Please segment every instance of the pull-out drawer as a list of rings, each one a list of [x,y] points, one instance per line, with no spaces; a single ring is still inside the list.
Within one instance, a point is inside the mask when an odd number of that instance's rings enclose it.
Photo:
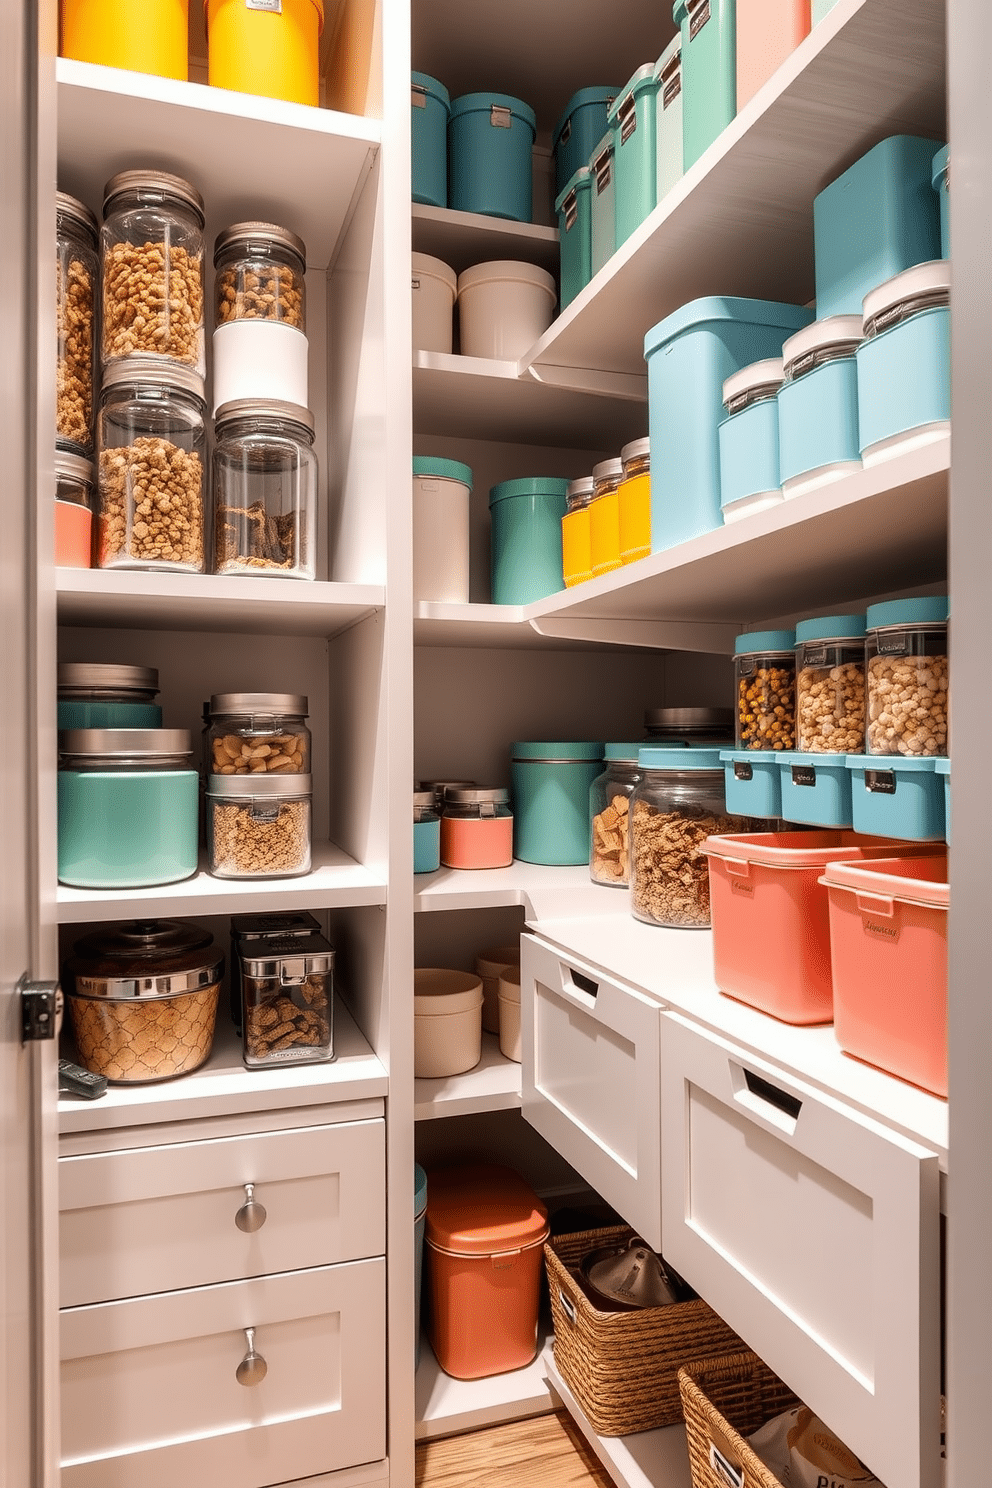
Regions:
[[[524,1116],[652,1246],[661,1247],[659,1005],[656,1001],[605,976],[600,970],[563,954],[531,935],[521,938],[522,1059],[522,1106]]]
[[[67,1307],[378,1255],[384,1252],[384,1122],[379,1119],[64,1158],[59,1161],[61,1304]]]
[[[377,1259],[61,1312],[62,1488],[170,1488],[211,1484],[258,1488],[383,1458],[385,1451],[385,1265]],[[247,1329],[254,1329],[254,1351],[262,1359],[237,1374],[248,1352]]]
[[[821,1418],[892,1488],[935,1488],[939,1481],[939,1193],[936,1155],[669,1012],[662,1017],[663,1248],[665,1256]]]

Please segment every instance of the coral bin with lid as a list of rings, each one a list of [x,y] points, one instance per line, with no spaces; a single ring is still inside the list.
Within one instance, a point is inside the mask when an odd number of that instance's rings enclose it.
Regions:
[[[313,580],[316,576],[317,460],[313,447],[316,420],[308,409],[289,402],[253,397],[226,403],[216,411],[213,464],[214,536],[214,572]]]
[[[949,146],[945,146],[933,157],[932,174],[933,189],[939,194],[941,257],[947,260],[950,255]]]
[[[783,347],[785,380],[778,393],[779,458],[782,489],[787,499],[842,478],[861,465],[858,416],[858,364],[856,356],[862,333],[860,317],[852,315],[821,319],[789,339]]]
[[[526,862],[556,866],[588,863],[590,834],[590,786],[601,771],[604,754],[603,743],[557,742],[515,742],[511,747],[511,783],[515,814],[514,857]]]
[[[461,869],[484,869],[508,867],[513,861],[513,818],[509,803],[509,792],[505,787],[449,786],[445,789],[440,828],[440,859],[444,866]]]
[[[579,168],[588,164],[591,155],[606,130],[609,109],[620,90],[618,86],[600,86],[583,87],[572,96],[555,128],[552,139],[555,173],[555,195],[559,196]]]
[[[448,132],[449,164],[449,206],[456,211],[480,213],[530,223],[533,213],[532,149],[536,135],[536,117],[533,110],[518,98],[498,93],[476,92],[452,100]]]
[[[459,462],[433,456],[413,456],[413,596],[416,601],[468,603],[470,598],[470,500],[473,484],[471,468]]]
[[[494,604],[524,605],[564,589],[561,522],[566,513],[567,480],[559,477],[525,477],[504,482],[492,488],[489,499],[491,523],[491,597]]]
[[[721,511],[724,523],[730,523],[778,504],[782,499],[779,463],[779,420],[777,395],[784,379],[783,358],[771,358],[752,364],[731,376],[723,384],[722,397],[727,416],[719,425]]]
[[[626,565],[651,554],[651,502],[650,439],[644,438],[630,442],[621,449],[622,477],[618,492],[619,552],[621,565]]]
[[[662,53],[655,65],[657,142],[656,146],[657,166],[656,202],[660,203],[683,175],[683,104],[682,49],[681,34],[677,34]]]
[[[555,201],[560,243],[560,287],[561,309],[565,308],[587,284],[591,277],[591,199],[592,179],[589,165],[582,164],[572,175]]]
[[[432,351],[451,354],[453,345],[453,318],[458,275],[449,266],[433,256],[415,252],[412,256],[411,288],[412,292],[412,343],[414,351]]]
[[[95,465],[85,457],[57,449],[55,455],[56,492],[54,525],[55,529],[55,561],[58,566],[88,568],[92,566],[93,513],[91,505],[96,482]]]
[[[867,714],[866,746],[868,754],[922,757],[946,755],[949,751],[948,719],[949,699],[948,600],[946,595],[884,602],[869,607],[866,616]]]
[[[426,1246],[431,1298],[430,1341],[443,1371],[457,1379],[474,1379],[523,1368],[536,1357],[538,1341],[538,1312],[544,1242],[549,1232],[546,1209],[524,1180],[510,1168],[478,1165],[429,1171]]]
[[[615,247],[621,246],[651,212],[657,201],[657,133],[656,108],[658,81],[654,64],[648,63],[638,68],[609,109],[609,124],[613,134],[615,182]]]
[[[481,1044],[483,992],[480,978],[472,973],[442,968],[416,968],[414,972],[414,1074],[416,1078],[441,1078],[462,1073],[474,1067],[481,1059]]]
[[[592,575],[597,577],[620,568],[619,488],[623,478],[623,462],[617,457],[599,463],[593,468],[594,496],[589,508]]]
[[[683,112],[683,162],[686,172],[734,118],[737,111],[736,88],[736,0],[676,0],[673,11],[674,22],[680,28],[684,95]]]
[[[589,789],[589,807],[591,823],[589,856],[590,876],[593,882],[623,888],[629,884],[630,828],[629,809],[631,796],[641,777],[638,760],[641,745],[637,743],[606,743],[605,748],[606,769],[594,779]]]
[[[238,399],[272,399],[308,407],[308,344],[306,332],[306,248],[303,240],[290,230],[271,223],[250,221],[232,225],[216,237],[213,259],[215,269],[213,351],[213,410]]]
[[[484,1031],[498,1033],[500,1027],[498,1002],[500,977],[507,971],[519,971],[520,957],[520,940],[515,944],[481,951],[476,959],[475,969],[482,982],[484,1000],[483,1005],[482,1024]]]
[[[411,75],[411,122],[412,198],[414,202],[442,208],[447,208],[447,139],[450,110],[450,97],[447,89],[436,79],[425,73],[414,71]]]
[[[595,484],[592,476],[578,478],[569,484],[566,494],[567,511],[562,520],[562,538],[563,580],[566,588],[590,580],[592,576],[590,510]]]
[[[736,638],[734,664],[737,707],[735,746],[737,750],[792,750],[795,746],[795,632],[791,630],[745,633]]]
[[[857,352],[860,446],[866,467],[947,436],[951,426],[950,307],[950,262],[941,260],[912,267],[866,295],[864,302],[864,338]]]
[[[279,0],[279,4],[246,5],[243,0],[204,0],[208,46],[208,81],[213,86],[314,106],[320,102],[319,43],[324,24],[324,0]]]
[[[773,5],[767,0],[736,0],[736,105],[739,112],[768,80],[808,34],[811,27],[811,0],[780,0]]]
[[[60,11],[60,54],[83,62],[188,81],[188,22],[189,0],[62,0]]]
[[[57,723],[59,730],[80,729],[160,729],[162,724],[162,708],[154,701],[159,692],[158,669],[132,665],[89,663],[59,663],[57,674],[58,696]]]
[[[616,244],[615,215],[615,153],[612,129],[600,141],[590,156],[591,184],[590,236],[591,244],[591,275],[595,275],[615,252]]]
[[[734,831],[741,823],[727,813],[720,750],[707,748],[685,749],[644,746],[639,753],[641,776],[630,802],[630,869],[631,909],[634,917],[647,923],[675,928],[708,928],[710,924],[710,896],[706,860],[701,846],[711,835]]]
[[[551,323],[557,298],[554,277],[537,265],[510,260],[498,260],[476,264],[458,276],[457,291],[461,354],[467,356],[504,360],[517,360],[535,343]]]

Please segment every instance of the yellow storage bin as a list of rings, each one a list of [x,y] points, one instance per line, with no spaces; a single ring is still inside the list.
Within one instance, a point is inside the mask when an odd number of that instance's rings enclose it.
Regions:
[[[208,80],[212,86],[316,106],[319,102],[319,38],[324,25],[324,0],[204,0],[208,41]]]
[[[188,81],[188,0],[62,0],[60,49],[62,55],[76,60]]]

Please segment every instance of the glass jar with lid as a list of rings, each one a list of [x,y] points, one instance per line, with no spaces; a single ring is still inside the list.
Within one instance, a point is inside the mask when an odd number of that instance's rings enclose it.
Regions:
[[[214,571],[219,574],[240,573],[315,579],[317,460],[312,448],[315,426],[313,415],[307,409],[275,400],[243,399],[225,404],[217,413],[213,462],[214,512]]]
[[[440,865],[440,819],[437,800],[432,789],[414,791],[413,799],[414,873],[436,872]]]
[[[635,787],[641,778],[638,760],[640,743],[606,743],[605,748],[606,769],[592,782],[589,793],[591,829],[589,865],[592,882],[618,887],[626,887],[629,882],[629,802]]]
[[[274,224],[253,221],[235,224],[219,234],[215,243],[213,259],[215,270],[215,327],[243,320],[260,320],[281,323],[306,334],[306,307],[305,288],[306,248],[302,239],[292,232]]]
[[[240,960],[239,949],[241,941],[247,939],[270,940],[291,940],[304,939],[314,932],[319,933],[321,928],[317,919],[307,911],[286,911],[272,914],[248,914],[232,916],[230,924],[231,932],[232,962],[229,989],[229,999],[232,1021],[239,1036],[243,1031],[243,990],[240,984]]]
[[[311,735],[305,721],[308,716],[308,699],[305,695],[243,692],[213,695],[206,709],[207,724],[205,732],[205,772],[208,776],[310,774]]]
[[[312,932],[282,938],[241,936],[237,944],[238,971],[243,1000],[243,1059],[248,1069],[329,1061],[333,1056],[333,986],[334,948],[320,933]]]
[[[863,746],[865,723],[865,618],[861,614],[813,618],[796,626],[796,749],[802,753],[858,754]]]
[[[509,805],[509,792],[506,788],[472,787],[461,788],[448,786],[446,790],[440,829],[440,859],[442,864],[452,868],[475,869],[507,867],[513,862],[513,818]]]
[[[257,774],[213,775],[208,778],[206,796],[208,871],[215,877],[235,879],[283,878],[311,872],[311,812],[312,780],[310,774]]]
[[[563,575],[566,588],[592,579],[591,552],[590,515],[589,509],[594,495],[594,482],[591,475],[573,481],[569,484],[566,494],[567,511],[562,520]]]
[[[618,492],[623,476],[623,461],[617,457],[599,463],[593,468],[594,494],[589,508],[590,520],[591,565],[593,577],[597,577],[620,567],[619,499]]]
[[[709,928],[710,922],[708,862],[701,845],[710,836],[741,830],[741,819],[726,812],[723,769],[717,749],[672,749],[643,747],[638,755],[642,775],[630,801],[630,877],[632,914],[641,921],[676,928]]]
[[[57,672],[58,702],[57,722],[59,730],[104,728],[121,729],[159,729],[162,723],[162,710],[155,700],[159,692],[158,671],[154,668],[133,665],[88,663],[59,663]]]
[[[57,256],[56,279],[57,367],[56,400],[56,447],[91,457],[94,447],[94,369],[96,345],[99,272],[97,219],[89,208],[65,192],[56,193]]]
[[[737,699],[736,748],[751,750],[792,750],[795,746],[795,633],[792,629],[739,635],[735,643],[735,687]]]
[[[645,738],[647,742],[690,747],[726,747],[734,742],[734,712],[729,708],[677,707],[647,709],[644,714]]]
[[[443,809],[446,789],[450,787],[454,789],[466,789],[475,788],[478,783],[473,780],[422,780],[414,788],[419,791],[432,791],[435,798],[436,807],[439,817]]]
[[[186,368],[138,357],[112,364],[105,372],[100,411],[99,500],[97,555],[100,568],[159,569],[184,572],[204,571],[204,521],[205,407],[203,378]]]
[[[650,441],[648,437],[629,442],[621,449],[622,479],[618,489],[619,540],[621,565],[626,565],[651,554],[651,506]]]
[[[89,459],[63,450],[56,450],[55,459],[56,490],[55,513],[55,561],[58,566],[88,568],[92,566],[92,500],[95,483],[95,467]]]
[[[948,596],[931,596],[883,603],[869,607],[866,617],[867,708],[868,714],[866,742],[868,755],[943,756],[949,755],[948,714],[949,703]]]
[[[101,233],[102,299],[102,361],[104,369],[123,358],[138,356],[171,361],[205,376],[203,257],[204,206],[199,192],[184,179],[162,171],[128,170],[113,176],[104,189],[104,221]]]

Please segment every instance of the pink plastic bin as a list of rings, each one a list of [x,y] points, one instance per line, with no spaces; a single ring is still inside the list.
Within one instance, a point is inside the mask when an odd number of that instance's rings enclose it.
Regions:
[[[828,890],[836,1034],[844,1051],[940,1096],[947,1096],[947,924],[949,893],[946,855],[877,860],[868,865],[837,863],[829,865],[820,881]]]
[[[738,113],[809,33],[811,28],[811,0],[736,0],[737,57],[736,67],[737,107]]]

